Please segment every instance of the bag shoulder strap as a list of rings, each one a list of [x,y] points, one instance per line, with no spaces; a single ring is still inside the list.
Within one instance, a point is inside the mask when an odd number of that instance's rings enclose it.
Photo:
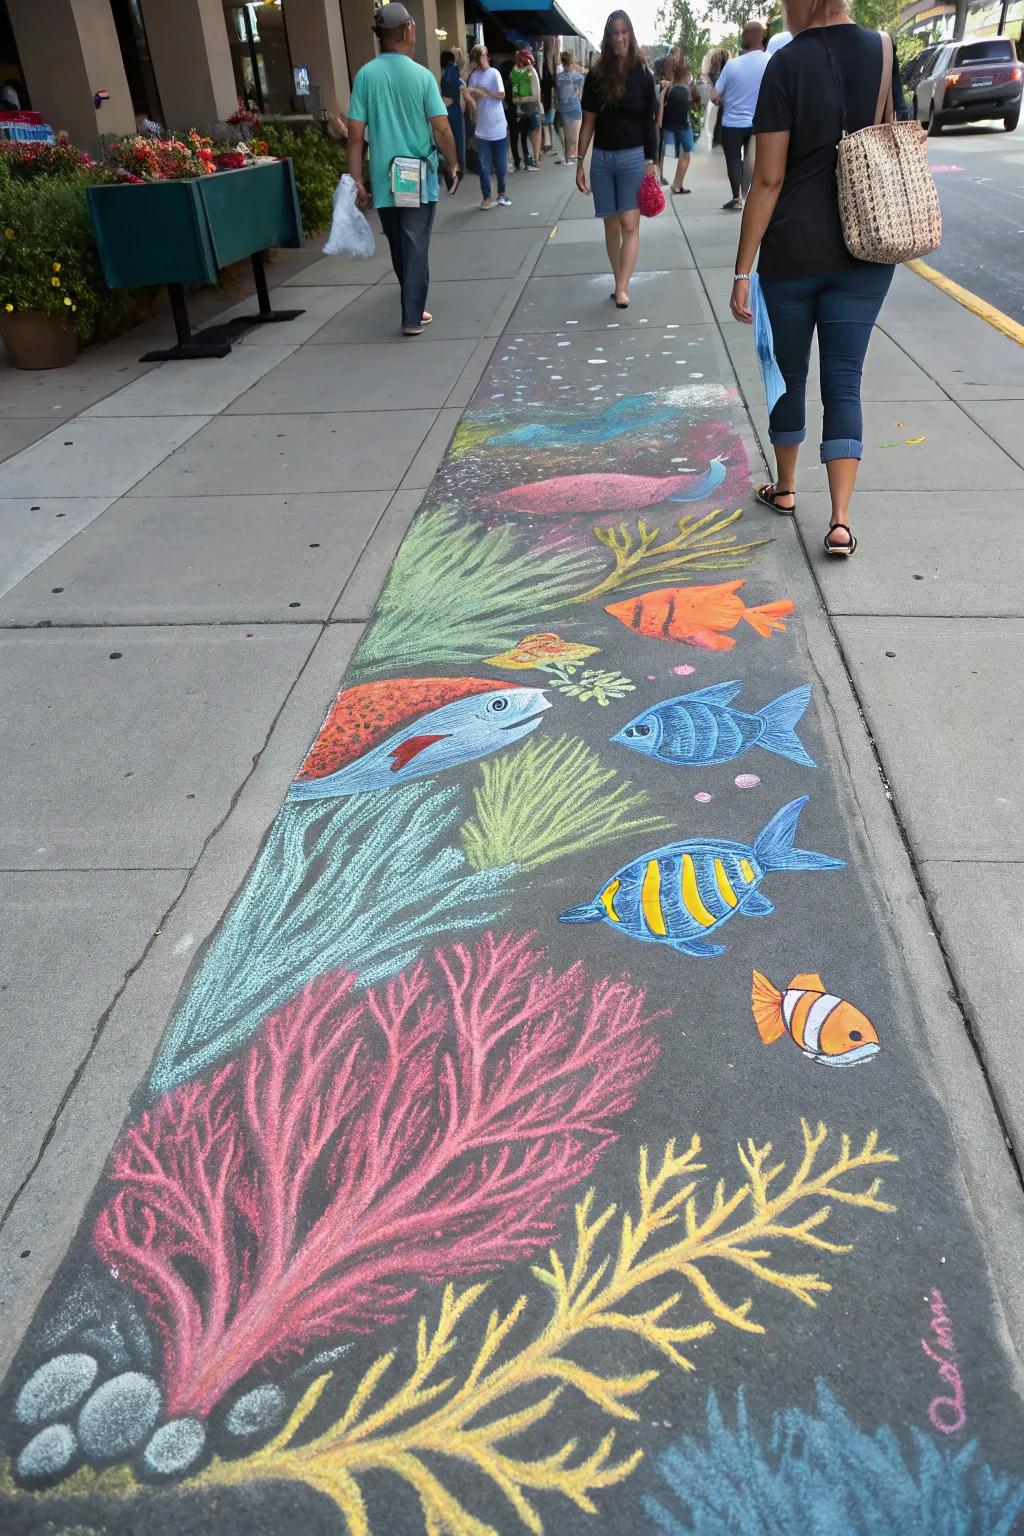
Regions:
[[[893,85],[893,43],[889,32],[883,31],[879,33],[882,47],[882,68],[880,85],[874,120],[874,124],[891,123],[894,118]]]

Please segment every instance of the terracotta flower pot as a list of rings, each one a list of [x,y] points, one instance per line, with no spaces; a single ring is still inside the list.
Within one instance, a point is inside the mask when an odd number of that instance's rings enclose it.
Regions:
[[[0,336],[5,344],[10,362],[16,368],[38,370],[65,367],[74,362],[78,348],[78,339],[74,328],[59,318],[41,311],[21,311],[12,313],[0,312]]]

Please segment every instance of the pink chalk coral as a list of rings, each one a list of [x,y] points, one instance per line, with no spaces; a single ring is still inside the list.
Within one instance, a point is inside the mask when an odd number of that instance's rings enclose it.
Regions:
[[[332,1335],[369,1330],[402,1314],[420,1283],[474,1273],[531,1255],[550,1241],[562,1194],[588,1176],[658,1054],[641,993],[622,978],[588,983],[580,963],[558,975],[525,938],[487,934],[477,943],[436,950],[434,970],[421,961],[381,987],[357,993],[352,975],[338,973],[315,980],[270,1018],[245,1053],[209,1077],[171,1090],[124,1133],[113,1155],[114,1194],[95,1223],[94,1240],[100,1256],[143,1296],[162,1338],[168,1411],[206,1414],[252,1367]]]

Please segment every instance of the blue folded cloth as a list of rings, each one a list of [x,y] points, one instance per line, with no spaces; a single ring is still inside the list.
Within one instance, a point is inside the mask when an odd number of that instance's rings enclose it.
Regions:
[[[761,372],[769,413],[786,391],[786,385],[776,360],[771,325],[758,274],[753,273],[750,280],[750,291],[755,345]]]

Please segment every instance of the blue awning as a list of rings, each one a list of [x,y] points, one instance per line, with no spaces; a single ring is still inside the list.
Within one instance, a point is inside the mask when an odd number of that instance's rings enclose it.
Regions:
[[[491,14],[496,23],[506,32],[518,32],[527,37],[552,36],[587,36],[576,25],[555,0],[545,0],[534,6],[522,0],[477,0],[480,9]]]

